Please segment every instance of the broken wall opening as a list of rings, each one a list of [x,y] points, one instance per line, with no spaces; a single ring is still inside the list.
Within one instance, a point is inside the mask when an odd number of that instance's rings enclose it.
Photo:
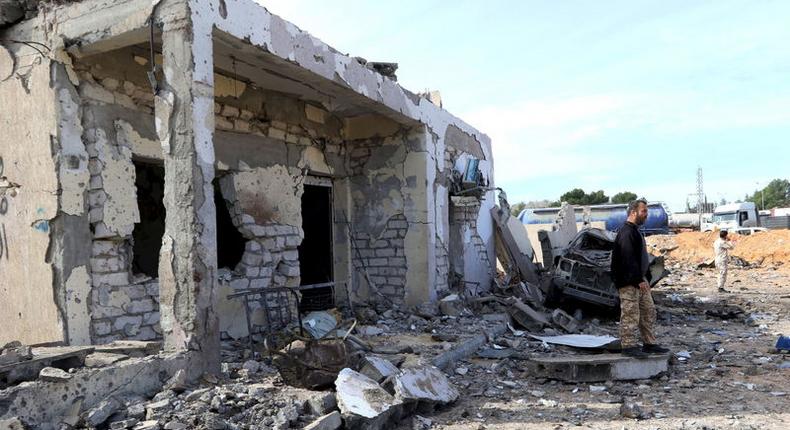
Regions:
[[[141,273],[154,278],[158,278],[159,257],[162,239],[165,229],[165,218],[166,212],[163,201],[164,193],[165,176],[164,165],[134,160],[134,164],[136,175],[135,184],[137,191],[137,200],[140,216],[140,222],[135,225],[133,232],[133,256],[132,267],[133,273]]]
[[[246,240],[234,224],[225,200],[222,195],[219,183],[219,179],[215,178],[213,182],[214,190],[214,198],[216,210],[217,246],[217,268],[226,268],[234,269],[242,259],[245,250]]]
[[[304,238],[298,248],[301,280],[300,285],[312,285],[332,282],[334,278],[333,273],[333,246],[332,194],[331,181],[316,181],[315,185],[305,184],[301,200],[302,204],[302,218],[304,234]],[[331,286],[303,290],[300,305],[300,310],[319,310],[331,308],[334,300]]]

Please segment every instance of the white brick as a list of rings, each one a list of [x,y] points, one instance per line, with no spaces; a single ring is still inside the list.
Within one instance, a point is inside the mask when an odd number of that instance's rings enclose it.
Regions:
[[[129,284],[129,278],[128,273],[124,272],[120,273],[94,274],[92,276],[92,284],[95,286],[102,285],[121,286]]]
[[[239,109],[233,106],[229,105],[224,105],[222,109],[221,115],[225,117],[229,117],[232,118],[238,117],[240,113]]]

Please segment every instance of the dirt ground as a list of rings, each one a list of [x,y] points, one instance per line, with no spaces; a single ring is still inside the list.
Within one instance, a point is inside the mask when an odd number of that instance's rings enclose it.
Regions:
[[[464,375],[454,374],[451,378],[461,392],[460,400],[452,407],[424,416],[432,421],[432,429],[536,429],[577,427],[599,429],[617,428],[676,429],[760,428],[785,429],[790,427],[788,396],[790,392],[790,355],[774,353],[773,348],[780,333],[790,333],[790,272],[771,269],[734,269],[730,271],[729,293],[717,293],[715,283],[715,269],[697,269],[677,263],[669,277],[661,282],[654,290],[658,311],[657,333],[661,343],[671,348],[674,353],[690,353],[687,360],[672,358],[669,372],[657,379],[628,382],[609,381],[604,383],[584,384],[566,383],[536,378],[525,371],[521,359],[492,360],[475,358],[455,365]],[[543,354],[543,345],[510,334],[497,342],[504,345],[516,345],[522,357]],[[614,320],[586,321],[586,333],[616,334],[617,326]],[[637,404],[642,413],[642,419],[625,418],[619,413],[624,403]],[[442,332],[453,332],[454,323],[447,323]],[[398,428],[411,428],[408,420]]]
[[[790,353],[773,350],[780,333],[790,334],[790,261],[783,257],[756,267],[752,263],[731,268],[726,293],[716,292],[716,269],[698,266],[699,261],[686,256],[708,249],[708,236],[659,237],[651,239],[655,251],[663,249],[671,273],[653,289],[658,312],[657,334],[660,342],[673,350],[668,371],[654,379],[633,381],[604,381],[593,383],[566,383],[531,375],[527,365],[529,358],[565,354],[591,354],[570,348],[545,344],[521,332],[509,330],[481,349],[493,353],[509,352],[509,358],[480,358],[480,352],[454,364],[446,373],[461,395],[455,403],[433,411],[422,410],[391,425],[400,430],[558,429],[565,428],[621,429],[790,429]],[[149,410],[144,419],[155,419],[167,429],[275,429],[302,428],[334,408],[334,392],[305,390],[288,386],[267,360],[251,360],[244,344],[229,345],[223,352],[223,375],[217,380],[206,380],[198,387],[165,389],[150,399],[126,399],[126,408],[107,422],[145,416],[139,414],[156,404],[155,413]],[[504,307],[496,303],[481,304],[471,299],[459,316],[443,316],[436,304],[413,309],[357,309],[356,335],[373,346],[401,353],[383,355],[408,367],[428,364],[437,356],[509,320]],[[568,302],[562,305],[568,313],[580,315],[580,333],[618,336],[617,316],[597,308]],[[545,328],[541,334],[560,334],[553,329]]]

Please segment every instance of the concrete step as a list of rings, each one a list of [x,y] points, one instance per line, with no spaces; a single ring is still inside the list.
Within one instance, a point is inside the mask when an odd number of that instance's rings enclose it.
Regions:
[[[592,355],[568,355],[532,358],[527,365],[533,376],[572,382],[596,382],[610,380],[633,380],[653,378],[668,370],[669,354],[651,354],[648,358],[640,359],[624,356],[620,354],[596,354]]]

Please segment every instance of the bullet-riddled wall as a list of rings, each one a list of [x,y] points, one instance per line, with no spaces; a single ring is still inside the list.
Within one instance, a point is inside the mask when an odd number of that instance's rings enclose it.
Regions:
[[[321,54],[298,53],[287,66],[274,57],[249,56],[235,68],[240,38],[230,43],[226,34],[215,50],[213,142],[218,226],[233,229],[218,232],[218,250],[227,244],[231,252],[221,254],[216,308],[222,338],[240,338],[248,334],[239,303],[224,297],[242,289],[300,285],[299,249],[305,235],[301,201],[306,183],[319,182],[331,188],[332,277],[339,282],[335,298],[342,303],[349,294],[358,304],[414,305],[440,297],[459,285],[449,281],[458,277],[487,287],[493,272],[493,232],[488,210],[493,203],[493,193],[486,192],[464,233],[472,245],[455,246],[452,238],[451,171],[462,172],[469,158],[479,159],[484,179],[493,184],[493,166],[487,137],[431,104],[319,43],[298,47],[320,50]],[[100,343],[122,338],[151,339],[161,338],[158,271],[140,269],[156,260],[161,230],[149,224],[165,217],[156,201],[162,197],[163,158],[152,89],[145,73],[151,68],[147,42],[74,57],[55,44],[50,55],[24,54],[32,65],[19,77],[0,82],[2,96],[23,100],[2,113],[7,132],[0,140],[5,169],[0,174],[0,190],[15,218],[0,213],[0,234],[7,250],[0,260],[5,298],[10,305],[5,316],[17,319],[2,332],[6,340]],[[289,78],[319,94],[337,94],[320,100],[290,92],[293,85],[279,74],[244,76],[274,66],[296,68]],[[289,45],[279,37],[289,33],[296,41],[308,36],[286,23],[265,28],[277,35],[275,51]],[[264,10],[243,2],[228,8],[228,17],[239,17],[243,8],[262,14]],[[87,15],[100,0],[68,5]],[[330,62],[339,70],[336,82],[321,76]],[[264,322],[260,309],[253,309],[253,330],[260,330]],[[358,80],[353,88],[367,99],[343,89],[343,80]],[[452,263],[456,253],[464,253],[464,265]],[[20,265],[3,265],[9,258],[26,262]],[[231,20],[218,26],[232,33]],[[381,95],[364,88],[378,84]],[[24,152],[16,142],[31,142]],[[36,19],[57,19],[56,12]],[[314,60],[321,69],[310,73]],[[243,43],[257,44],[257,36]]]

